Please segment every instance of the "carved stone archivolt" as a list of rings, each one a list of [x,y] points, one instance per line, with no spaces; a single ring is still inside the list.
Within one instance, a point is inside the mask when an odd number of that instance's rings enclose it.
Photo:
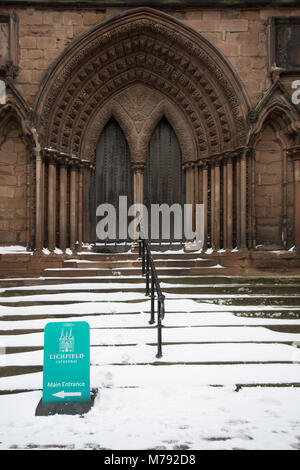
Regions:
[[[124,131],[129,140],[148,132],[154,127],[154,119],[140,119],[132,116],[123,101],[131,102],[129,106],[146,110],[141,104],[143,97],[149,109],[158,120],[164,112],[176,124],[179,140],[184,151],[183,159],[195,161],[223,151],[237,148],[244,144],[246,137],[246,119],[249,107],[249,102],[245,92],[230,66],[216,49],[201,36],[168,16],[151,9],[144,8],[135,10],[97,26],[71,44],[52,67],[38,94],[35,105],[37,127],[41,136],[42,146],[81,158],[92,159],[95,153],[97,134],[109,113],[116,115],[119,103],[119,114],[128,114],[127,130],[123,119]],[[138,93],[134,102],[134,92]]]
[[[70,44],[52,67],[42,85],[35,102],[36,124],[40,134],[43,146],[83,159],[93,159],[97,140],[105,122],[112,114],[118,120],[131,146],[136,149],[132,158],[136,160],[144,158],[145,149],[140,142],[149,140],[149,135],[163,114],[169,120],[178,136],[183,152],[183,161],[196,161],[227,150],[233,150],[245,144],[246,136],[246,120],[249,109],[249,101],[240,82],[224,57],[203,37],[167,15],[148,8],[140,8],[98,25]]]

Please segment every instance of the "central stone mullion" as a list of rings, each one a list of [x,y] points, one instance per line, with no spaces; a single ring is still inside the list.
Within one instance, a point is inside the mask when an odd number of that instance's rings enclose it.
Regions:
[[[144,200],[144,179],[143,181],[145,165],[144,163],[135,163],[135,162],[130,165],[132,165],[133,177],[133,200],[134,204],[142,205],[141,206],[141,210],[143,209],[142,204],[143,206]],[[143,211],[142,213],[140,213],[142,220],[145,214],[144,215]],[[138,239],[138,235],[136,235],[136,240]]]

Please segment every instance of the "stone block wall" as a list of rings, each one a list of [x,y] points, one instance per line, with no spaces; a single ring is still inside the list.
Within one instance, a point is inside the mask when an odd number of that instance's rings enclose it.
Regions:
[[[267,66],[267,19],[272,16],[300,16],[300,8],[242,9],[237,8],[217,9],[212,10],[200,8],[181,10],[163,10],[167,13],[183,22],[187,26],[200,33],[219,49],[232,64],[244,85],[254,106],[270,86]],[[130,10],[130,8],[111,7],[97,10],[79,9],[70,10],[27,7],[29,8],[5,8],[5,13],[12,12],[17,14],[19,19],[20,73],[16,81],[18,88],[25,98],[32,104],[41,80],[46,70],[72,40],[95,25],[120,13]]]
[[[272,84],[268,66],[267,32],[268,18],[275,16],[293,17],[300,16],[300,8],[212,8],[182,8],[163,9],[164,12],[177,19],[193,30],[198,32],[219,49],[232,65],[245,88],[254,108]],[[94,9],[79,7],[75,9],[44,6],[10,7],[0,7],[0,14],[15,13],[18,18],[19,72],[14,82],[17,89],[27,102],[32,107],[44,75],[51,65],[74,39],[94,26],[132,8],[111,7]],[[28,183],[29,153],[20,137],[19,129],[12,123],[3,140],[0,134],[0,244],[5,245],[15,244],[24,245],[29,243],[34,209],[28,196],[31,190]],[[256,160],[256,207],[257,241],[267,240],[270,245],[280,245],[281,232],[278,228],[278,223],[287,216],[287,229],[292,239],[293,198],[292,165],[289,166],[287,180],[283,183],[282,176],[282,155],[278,154],[273,161],[267,138]],[[288,212],[285,216],[282,212],[282,184],[287,185]],[[290,78],[285,76],[285,82],[288,87]],[[263,155],[264,161],[259,160]]]
[[[4,142],[0,148],[0,240],[2,245],[27,245],[29,242],[28,227],[30,218],[28,212],[28,170],[28,160],[29,162],[28,152],[24,143],[20,138],[18,126],[11,122],[11,126],[7,134]]]

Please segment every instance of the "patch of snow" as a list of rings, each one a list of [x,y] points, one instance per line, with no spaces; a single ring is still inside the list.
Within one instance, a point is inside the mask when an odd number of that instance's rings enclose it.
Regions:
[[[109,449],[113,450],[154,449],[174,450],[182,445],[191,450],[228,450],[236,448],[252,450],[263,449],[290,450],[299,448],[300,422],[300,410],[298,405],[300,398],[300,388],[274,388],[242,389],[237,394],[232,386],[218,388],[206,386],[192,387],[185,385],[172,387],[163,379],[160,388],[119,389],[114,386],[114,376],[111,372],[112,387],[101,390],[91,411],[83,417],[77,416],[60,415],[45,417],[34,417],[35,409],[41,397],[41,391],[0,396],[1,415],[0,434],[0,449],[50,448],[85,449]],[[106,371],[108,383],[110,377]]]
[[[32,255],[32,251],[28,251],[26,247],[17,245],[13,245],[9,246],[0,246],[0,254],[12,254],[19,253]]]

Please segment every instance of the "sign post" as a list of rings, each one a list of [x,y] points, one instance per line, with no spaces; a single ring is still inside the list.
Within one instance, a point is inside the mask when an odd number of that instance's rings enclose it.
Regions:
[[[44,331],[44,355],[43,378],[43,394],[42,399],[36,410],[36,415],[52,414],[59,413],[75,414],[85,412],[92,406],[93,396],[90,390],[90,332],[89,323],[82,321],[76,322],[52,322],[47,324]]]

